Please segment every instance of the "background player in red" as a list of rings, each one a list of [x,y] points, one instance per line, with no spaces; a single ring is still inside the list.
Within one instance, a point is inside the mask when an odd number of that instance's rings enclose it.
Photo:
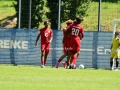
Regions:
[[[64,53],[59,59],[56,63],[56,68],[58,68],[59,64],[63,59],[64,58],[66,57],[69,52],[70,46],[69,45],[70,39],[70,35],[68,34],[65,39],[65,42],[63,44],[63,51]],[[68,20],[66,23],[67,27],[66,26],[63,30],[63,35],[67,34],[66,33],[66,30],[69,25],[73,23],[73,21],[72,20]]]
[[[84,30],[82,26],[79,24],[84,20],[80,18],[76,18],[75,21],[77,21],[72,24],[67,28],[67,32],[65,36],[68,36],[66,35],[70,33],[70,36],[71,40],[70,45],[72,49],[70,55],[69,53],[67,63],[70,63],[70,66],[73,67],[73,64],[76,64],[76,61],[78,52],[80,52],[81,42],[81,40],[84,36]],[[65,38],[66,37],[64,37],[63,42]],[[68,67],[69,69],[69,64]]]
[[[51,29],[49,27],[49,23],[50,22],[46,21],[44,23],[44,28],[43,28],[39,30],[40,32],[37,37],[36,39],[35,46],[37,46],[37,43],[41,35],[41,67],[44,68],[46,63],[47,57],[50,51],[50,44],[52,40],[53,33]]]

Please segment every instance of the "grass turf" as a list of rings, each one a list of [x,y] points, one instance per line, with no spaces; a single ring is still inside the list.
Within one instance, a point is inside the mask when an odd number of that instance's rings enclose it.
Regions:
[[[20,65],[16,66],[8,65],[0,65],[0,90],[119,90],[120,86],[120,71],[114,71],[99,69],[81,69],[83,70],[77,69],[71,69],[57,68],[59,69],[49,67],[45,68],[41,68],[40,66],[24,66]]]

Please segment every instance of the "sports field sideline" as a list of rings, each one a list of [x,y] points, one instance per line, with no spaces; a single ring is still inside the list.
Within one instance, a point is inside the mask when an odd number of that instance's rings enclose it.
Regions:
[[[57,69],[53,67],[54,68],[50,67],[42,68],[39,66],[32,66],[20,65],[16,66],[10,65],[6,65],[2,64],[1,66],[0,64],[0,90],[119,90],[120,88],[120,71],[113,71],[101,69],[78,69],[80,68],[74,69],[67,69],[61,68],[63,67]]]

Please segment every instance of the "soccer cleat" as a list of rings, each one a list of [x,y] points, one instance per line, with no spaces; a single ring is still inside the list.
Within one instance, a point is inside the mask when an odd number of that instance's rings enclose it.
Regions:
[[[114,68],[110,68],[109,70],[114,70]]]
[[[59,64],[59,62],[56,62],[56,68],[58,68]]]
[[[116,68],[115,71],[118,71],[118,68]]]
[[[63,67],[66,68],[66,62],[62,62]]]
[[[71,64],[69,68],[70,69],[76,69],[76,65],[75,64]]]
[[[45,66],[43,65],[41,65],[41,68],[45,68]]]
[[[76,69],[76,64],[75,66],[74,64],[72,69]]]
[[[70,66],[66,66],[66,69],[70,69]]]

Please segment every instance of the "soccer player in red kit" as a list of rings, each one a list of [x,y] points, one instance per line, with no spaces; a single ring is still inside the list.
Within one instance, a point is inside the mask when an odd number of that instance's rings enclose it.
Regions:
[[[70,33],[70,39],[71,37],[70,45],[72,49],[70,54],[68,56],[68,61],[67,59],[68,67],[68,68],[71,68],[72,66],[72,69],[74,65],[72,64],[76,64],[76,61],[78,52],[80,52],[81,45],[81,41],[84,36],[84,28],[79,24],[84,20],[80,18],[76,18],[74,23],[70,25],[67,29],[67,34],[66,35]],[[70,63],[70,67],[69,67],[69,63]]]
[[[37,43],[41,35],[41,67],[44,68],[46,63],[47,57],[50,51],[50,44],[52,40],[53,36],[53,33],[51,29],[49,29],[49,23],[50,22],[46,21],[44,23],[44,28],[43,28],[39,30],[40,32],[37,37],[36,39],[35,46],[37,46]]]
[[[65,39],[65,42],[63,44],[63,51],[64,53],[59,59],[56,63],[56,68],[58,68],[59,64],[63,59],[64,58],[66,57],[70,50],[69,41],[70,43],[70,35],[67,35]],[[66,30],[69,25],[73,23],[73,21],[71,20],[67,20],[66,25],[68,26],[64,28],[63,31],[63,35],[66,35]]]

